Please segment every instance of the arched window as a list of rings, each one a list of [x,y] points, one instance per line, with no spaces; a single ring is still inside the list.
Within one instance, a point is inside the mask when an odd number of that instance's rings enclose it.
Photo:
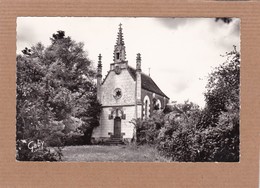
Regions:
[[[162,108],[161,101],[159,99],[155,98],[153,98],[153,108],[154,110],[158,110]]]
[[[148,105],[148,101],[146,99],[145,104],[145,117],[147,117],[147,113]]]
[[[156,105],[158,108],[159,109],[161,109],[162,108],[161,101],[158,99],[157,98]]]
[[[143,106],[143,117],[148,118],[150,115],[150,100],[148,96],[147,95],[144,97]]]

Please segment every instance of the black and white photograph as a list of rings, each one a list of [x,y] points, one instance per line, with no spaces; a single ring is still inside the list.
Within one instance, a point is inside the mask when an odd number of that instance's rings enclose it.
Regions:
[[[16,139],[16,161],[91,162],[240,162],[240,150],[240,18],[224,17],[219,18],[129,17],[17,17],[16,44]]]

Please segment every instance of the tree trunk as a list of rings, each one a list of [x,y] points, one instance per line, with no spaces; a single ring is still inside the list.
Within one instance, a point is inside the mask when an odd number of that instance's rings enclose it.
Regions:
[[[91,128],[87,129],[84,133],[84,140],[85,144],[90,145],[92,145],[91,141],[93,130],[93,128]]]

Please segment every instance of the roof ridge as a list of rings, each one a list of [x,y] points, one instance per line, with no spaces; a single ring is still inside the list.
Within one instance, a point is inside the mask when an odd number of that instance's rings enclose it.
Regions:
[[[131,66],[129,64],[128,67],[133,69],[135,70],[137,69]],[[140,73],[150,77],[149,75],[143,72]]]
[[[146,76],[152,81],[157,88],[164,96],[168,98],[164,93],[155,82],[151,77],[145,74],[144,75]],[[148,88],[147,90],[149,90]],[[159,94],[158,92],[157,94]]]
[[[135,70],[132,66],[128,65],[127,68],[126,68],[133,79],[135,82],[136,80],[136,74],[134,74],[136,70],[136,68]],[[134,72],[134,73],[130,70],[131,68]]]
[[[127,68],[131,68],[135,70],[137,70],[135,68],[129,65],[128,66]]]

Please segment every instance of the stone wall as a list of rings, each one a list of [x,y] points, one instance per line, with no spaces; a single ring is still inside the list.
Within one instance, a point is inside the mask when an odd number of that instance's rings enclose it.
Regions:
[[[134,105],[135,103],[135,82],[129,73],[127,69],[122,69],[120,74],[117,74],[113,71],[110,72],[105,81],[101,87],[101,102],[103,106],[107,106],[126,105]],[[113,92],[116,88],[120,88],[122,91],[122,96],[121,98],[116,100],[113,96]]]
[[[100,122],[100,126],[94,129],[92,137],[97,138],[109,138],[110,134],[114,134],[114,116],[111,112],[117,107],[121,108],[126,117],[121,118],[121,133],[123,134],[123,138],[127,138],[129,139],[133,137],[134,125],[129,122],[135,118],[135,82],[129,73],[127,69],[121,69],[121,73],[117,75],[114,71],[110,71],[101,87],[101,102],[103,107],[102,110]],[[120,88],[122,92],[121,98],[115,99],[113,95],[115,89]]]
[[[97,138],[109,138],[110,136],[110,134],[114,134],[114,117],[113,119],[109,119],[109,115],[110,115],[113,108],[111,107],[106,107],[102,109],[100,124],[101,125],[96,128],[95,128],[93,132],[92,137]],[[132,138],[133,136],[134,126],[131,122],[135,117],[135,106],[130,106],[126,107],[123,107],[122,109],[126,115],[125,118],[126,119],[121,119],[121,133],[123,133],[123,138]]]

